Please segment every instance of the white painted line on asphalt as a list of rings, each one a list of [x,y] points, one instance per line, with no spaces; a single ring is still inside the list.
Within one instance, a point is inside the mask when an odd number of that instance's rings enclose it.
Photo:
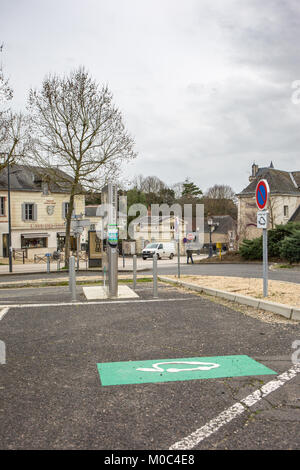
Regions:
[[[0,322],[8,312],[10,307],[4,307],[0,312]]]
[[[282,386],[288,381],[294,378],[300,371],[300,364],[296,364],[287,371],[280,375],[275,379],[269,382],[254,392],[221,413],[215,418],[210,421],[205,425],[188,436],[172,445],[168,450],[188,450],[193,448],[205,439],[216,432],[222,427],[240,415],[249,408],[268,395]]]
[[[28,303],[24,304],[12,304],[8,306],[6,305],[0,305],[0,308],[29,308],[46,307],[69,306],[83,305],[81,306],[93,305],[118,304],[138,303],[161,302],[166,302],[187,301],[192,299],[190,298],[171,298],[165,299],[159,299],[127,300],[116,300],[106,301],[84,302],[80,302],[50,303],[46,303],[32,304]]]

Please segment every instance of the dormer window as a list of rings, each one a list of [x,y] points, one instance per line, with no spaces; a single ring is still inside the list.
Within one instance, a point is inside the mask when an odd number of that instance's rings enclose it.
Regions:
[[[48,195],[49,193],[49,187],[47,182],[43,182],[42,185],[42,194],[44,195]]]

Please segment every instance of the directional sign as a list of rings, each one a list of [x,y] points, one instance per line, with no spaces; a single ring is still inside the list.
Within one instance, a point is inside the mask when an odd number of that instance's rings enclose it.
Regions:
[[[86,219],[82,220],[75,219],[74,221],[72,218],[71,222],[71,226],[72,228],[77,226],[84,227],[90,226],[90,220]]]
[[[269,186],[267,180],[263,179],[258,182],[258,183],[256,187],[256,203],[259,209],[262,210],[266,208],[268,201],[269,193],[270,191]]]
[[[261,228],[266,229],[268,228],[268,216],[269,212],[267,211],[258,211],[257,214],[257,228]]]
[[[77,234],[82,234],[84,229],[84,227],[80,226],[76,226],[72,227],[74,233]]]
[[[245,355],[205,357],[153,360],[103,363],[97,364],[102,386],[160,382],[179,381],[202,379],[211,379],[225,377],[232,377],[276,374],[276,372],[257,362],[251,358]]]

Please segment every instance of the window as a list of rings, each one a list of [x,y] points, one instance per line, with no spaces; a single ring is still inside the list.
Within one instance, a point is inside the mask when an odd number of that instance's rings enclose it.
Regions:
[[[5,197],[0,197],[0,216],[5,216]]]
[[[69,208],[69,202],[65,202],[63,203],[63,207],[62,214],[64,219],[68,218],[67,217],[68,212]]]
[[[44,238],[26,238],[23,236],[21,236],[21,248],[46,248],[48,243],[48,239],[46,237]]]
[[[287,205],[285,205],[284,208],[284,217],[288,217],[289,215],[289,210],[287,209],[289,209]]]
[[[34,220],[34,205],[32,204],[27,203],[26,205],[25,203],[25,220]]]
[[[28,203],[26,202],[22,204],[22,220],[25,221],[33,221],[37,220],[37,204],[33,203]]]

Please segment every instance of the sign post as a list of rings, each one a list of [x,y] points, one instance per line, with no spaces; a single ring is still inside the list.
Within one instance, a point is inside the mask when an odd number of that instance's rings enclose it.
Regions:
[[[178,274],[178,278],[180,278],[180,230],[179,221],[179,217],[175,217],[174,230],[175,228],[175,238],[177,241],[177,262]]]
[[[259,210],[257,213],[257,228],[263,228],[263,296],[266,297],[268,296],[268,234],[267,230],[268,226],[268,212],[266,209],[268,201],[270,191],[269,186],[267,180],[263,180],[265,179],[259,181],[256,187],[256,203]]]
[[[117,249],[118,241],[117,209],[117,186],[109,182],[102,191],[102,202],[108,205],[107,230],[107,242],[108,264],[108,294],[109,298],[113,298],[118,297],[118,253]]]

